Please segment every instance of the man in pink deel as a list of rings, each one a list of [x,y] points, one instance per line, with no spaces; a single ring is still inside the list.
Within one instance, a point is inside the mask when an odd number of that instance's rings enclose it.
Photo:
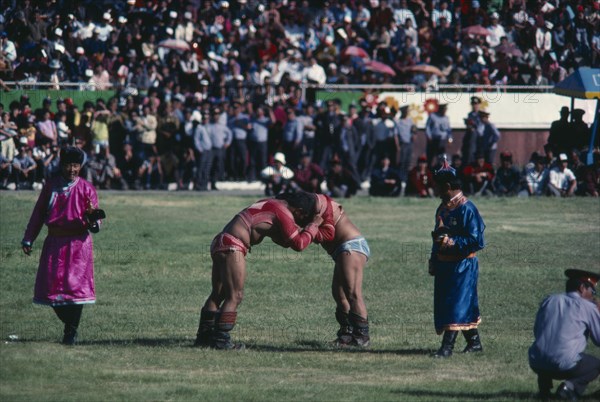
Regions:
[[[41,192],[26,229],[22,242],[22,248],[25,254],[30,255],[33,243],[39,234],[44,224],[48,225],[48,234],[44,242],[38,268],[33,301],[38,304],[48,305],[52,307],[60,320],[64,323],[64,335],[62,343],[68,345],[74,345],[83,305],[95,303],[95,295],[93,265],[93,245],[90,233],[98,233],[100,219],[104,218],[104,211],[98,209],[98,200],[95,188],[89,183],[78,176],[84,159],[84,154],[79,148],[67,147],[62,150],[60,156],[61,175],[48,180]]]

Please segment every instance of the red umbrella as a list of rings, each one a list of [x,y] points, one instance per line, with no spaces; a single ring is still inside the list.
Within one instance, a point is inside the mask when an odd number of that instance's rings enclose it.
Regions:
[[[480,25],[472,25],[474,26],[470,26],[463,29],[462,30],[463,35],[486,36],[490,36],[490,31],[484,27]]]
[[[369,60],[365,62],[365,67],[366,69],[377,73],[386,74],[392,76],[396,76],[396,73],[393,69],[393,68],[383,63],[376,61],[373,60]]]
[[[190,46],[186,41],[179,39],[167,39],[160,42],[159,42],[158,46],[160,47],[181,51],[185,51],[190,50]]]
[[[356,46],[349,46],[342,51],[342,56],[348,57],[355,56],[353,57],[365,58],[369,59],[369,53],[368,55],[367,51],[360,47]]]
[[[503,53],[507,55],[511,55],[515,57],[522,57],[523,55],[522,51],[519,49],[514,45],[500,45],[494,48],[494,50],[498,53]]]
[[[418,65],[409,66],[402,68],[402,71],[405,71],[419,73],[423,73],[434,74],[438,76],[443,76],[443,74],[441,70],[437,67],[432,65],[424,64],[416,64]]]

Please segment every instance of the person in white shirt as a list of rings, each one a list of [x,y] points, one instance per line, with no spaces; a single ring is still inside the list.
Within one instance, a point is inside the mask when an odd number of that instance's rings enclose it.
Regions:
[[[393,13],[394,19],[398,25],[405,26],[406,19],[410,19],[413,27],[417,26],[416,20],[413,12],[408,8],[407,4],[407,0],[401,0],[400,5],[395,9]]]
[[[538,52],[541,57],[547,52],[549,52],[552,48],[552,36],[551,31],[554,25],[550,21],[546,21],[545,26],[537,29],[535,37],[536,41],[536,47]]]
[[[498,23],[499,17],[498,13],[495,12],[491,14],[491,25],[487,27],[488,30],[491,34],[487,36],[486,40],[490,47],[495,47],[499,45],[502,37],[507,36],[503,26]]]
[[[574,173],[567,167],[568,163],[568,158],[566,154],[560,153],[558,160],[558,166],[557,166],[550,170],[548,188],[551,195],[562,197],[569,197],[573,195],[576,189],[576,179]]]
[[[439,9],[434,9],[431,14],[432,28],[438,27],[440,18],[445,18],[449,25],[453,24],[452,23],[452,13],[448,9],[448,2],[444,1],[440,3]]]
[[[546,194],[549,172],[545,165],[546,161],[546,156],[536,155],[533,165],[528,164],[525,170],[525,182],[524,189],[519,194],[520,197],[535,196],[541,196]]]
[[[310,61],[309,66],[304,68],[302,76],[304,82],[308,81],[322,85],[326,83],[327,76],[323,67],[318,64],[315,58],[311,58]]]
[[[286,166],[286,158],[284,154],[278,151],[274,156],[274,165],[265,167],[261,172],[261,178],[265,186],[265,196],[271,196],[286,192],[294,175],[293,171]]]
[[[0,49],[4,58],[6,58],[11,64],[15,61],[17,57],[17,53],[16,48],[13,42],[8,39],[6,31],[0,34]]]

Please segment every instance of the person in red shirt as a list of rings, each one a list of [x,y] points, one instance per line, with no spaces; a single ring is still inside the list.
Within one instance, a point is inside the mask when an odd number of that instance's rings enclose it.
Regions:
[[[294,183],[296,184],[304,191],[316,193],[321,193],[321,184],[324,179],[324,173],[318,164],[312,162],[312,159],[310,153],[303,153],[299,165],[294,171]]]
[[[241,349],[244,345],[232,343],[229,332],[234,328],[237,316],[237,308],[242,300],[246,271],[245,255],[250,251],[251,246],[259,244],[265,237],[269,237],[277,244],[285,248],[291,248],[296,251],[301,251],[314,241],[320,242],[332,239],[334,234],[332,208],[320,214],[316,213],[316,199],[313,194],[298,192],[291,194],[283,194],[274,199],[262,199],[238,213],[213,240],[211,245],[212,271],[212,290],[201,311],[200,321],[195,346],[209,347],[217,349]],[[299,228],[296,222],[304,226]]]
[[[409,173],[407,192],[408,195],[414,195],[425,198],[434,196],[434,182],[433,175],[427,164],[427,157],[423,155],[418,158],[418,163]]]
[[[491,164],[485,162],[485,157],[483,153],[478,153],[476,156],[476,161],[472,164],[464,168],[465,179],[471,194],[478,195],[493,195],[493,189],[494,169]]]

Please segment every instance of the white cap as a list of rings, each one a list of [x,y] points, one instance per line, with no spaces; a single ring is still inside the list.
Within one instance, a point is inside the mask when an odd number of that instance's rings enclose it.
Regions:
[[[84,48],[82,47],[77,47],[76,50],[76,54],[81,54],[81,55],[85,53]]]
[[[325,42],[328,44],[332,44],[333,42],[333,37],[332,37],[328,35],[328,36],[325,37]]]
[[[192,121],[201,122],[202,120],[202,115],[198,110],[194,110],[192,113],[190,120]]]
[[[65,48],[62,44],[58,43],[55,43],[54,47],[56,51],[57,51],[64,54],[66,49]]]
[[[178,13],[177,12],[172,10],[172,11],[169,12],[169,17],[174,19],[177,18]]]
[[[278,152],[274,154],[274,161],[277,161],[283,164],[284,166],[286,163],[286,158],[284,154],[280,152]]]
[[[125,65],[121,65],[118,70],[117,72],[117,76],[121,77],[125,77],[127,76],[129,72],[129,68]]]
[[[93,75],[93,70],[91,69],[86,69],[85,71],[85,75],[88,77],[92,77]]]
[[[19,138],[20,145],[21,144],[27,144],[28,142],[28,141],[27,137],[23,137],[25,136]]]
[[[351,22],[352,20],[353,19],[349,16],[347,14],[344,18],[344,22]]]
[[[221,1],[220,3],[220,7],[224,8],[228,8],[229,6],[229,2],[227,1]]]
[[[241,24],[241,20],[239,18],[235,18],[237,19],[234,19],[233,24],[235,26],[240,26]]]
[[[244,81],[244,76],[240,74],[238,75],[237,76],[236,74],[235,79],[239,81]]]
[[[60,37],[62,37],[63,31],[61,28],[57,27],[55,30],[55,34]]]
[[[549,21],[545,21],[545,25],[548,30],[552,30],[553,26],[554,27],[553,23]]]
[[[123,24],[128,22],[128,19],[124,16],[119,16],[118,18],[118,22]]]
[[[192,19],[192,13],[190,11],[186,11],[184,14],[184,18],[188,19]]]
[[[166,33],[169,35],[173,35],[174,32],[172,28],[171,27],[167,27],[166,29]]]
[[[127,3],[130,5],[135,5],[136,1],[137,0],[127,0]]]
[[[492,18],[490,19],[499,19],[499,14],[497,12],[493,12],[490,17]]]
[[[568,161],[568,158],[566,154],[564,153],[560,153],[559,158],[560,161]]]
[[[109,12],[105,12],[103,15],[103,19],[107,21],[111,21],[112,19],[111,14]]]
[[[337,65],[334,63],[330,63],[328,66],[329,69],[332,70],[337,70]]]
[[[265,8],[266,7],[262,4],[259,4],[257,8],[258,12],[260,13],[264,12]]]

